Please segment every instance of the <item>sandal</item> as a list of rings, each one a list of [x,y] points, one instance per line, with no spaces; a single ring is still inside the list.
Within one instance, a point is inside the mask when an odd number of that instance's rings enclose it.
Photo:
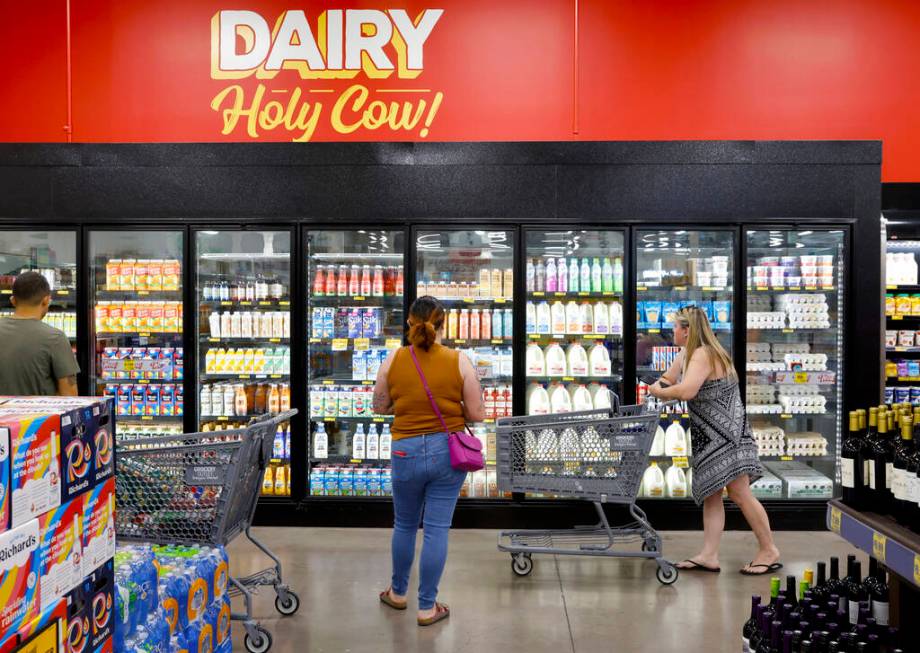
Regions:
[[[710,567],[702,564],[692,559],[686,559],[676,565],[676,568],[685,571],[699,571],[713,573],[718,573],[721,571],[720,567]],[[679,566],[684,565],[686,566]]]
[[[435,607],[436,611],[434,615],[426,619],[418,618],[418,626],[429,626],[447,618],[450,616],[450,611],[447,605],[435,602]]]
[[[400,602],[393,599],[391,593],[391,587],[379,594],[380,602],[396,610],[403,611],[407,609],[407,601]]]
[[[772,572],[777,571],[784,566],[778,562],[767,565],[768,564],[753,564],[752,560],[747,566],[747,568],[743,568],[739,571],[742,575],[753,576],[765,575]],[[754,568],[762,568],[762,571],[750,571]]]

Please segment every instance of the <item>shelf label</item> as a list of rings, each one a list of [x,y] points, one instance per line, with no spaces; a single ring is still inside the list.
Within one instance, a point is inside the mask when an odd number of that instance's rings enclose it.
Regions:
[[[239,374],[238,377],[240,379],[249,379],[251,376],[251,374],[247,374],[243,373],[245,374]]]
[[[920,377],[899,377],[896,379],[900,382],[916,382],[920,381]]]
[[[220,339],[211,337],[212,338],[208,338],[208,342],[213,343],[219,343],[220,341]]]
[[[646,291],[648,290],[647,286],[637,286],[636,289],[638,291]]]
[[[280,301],[278,302],[279,306],[290,306],[290,301]]]
[[[279,379],[283,378],[284,375],[280,374],[272,374],[270,377],[270,378],[275,379]]]
[[[780,460],[783,461],[792,461],[795,459],[791,456],[783,455],[785,456],[780,456]]]
[[[281,338],[270,338],[268,341],[268,342],[273,343],[279,343],[281,342]]]
[[[887,537],[884,535],[877,532],[873,532],[873,557],[883,564],[886,562],[886,551]]]
[[[249,301],[241,301],[238,303],[242,306],[251,306],[253,302]]]
[[[458,344],[466,344],[467,342],[467,340],[465,339],[461,339],[457,338],[459,339],[454,339],[453,341]]]
[[[573,382],[575,381],[574,377],[565,377],[565,376],[561,378],[563,379],[561,380],[569,382]]]
[[[767,291],[770,289],[766,287],[757,287],[756,290],[759,291]]]
[[[69,290],[60,290],[56,291],[58,295],[63,296],[67,296],[71,293],[70,292]]]
[[[494,344],[499,345],[504,344],[504,340],[502,339],[492,339],[490,344]]]
[[[817,290],[817,286],[804,286],[804,290],[808,291],[812,291]]]
[[[606,336],[603,334],[585,334],[583,337],[586,339],[592,339],[601,340],[605,339]]]
[[[907,348],[903,346],[898,346],[894,347],[894,349],[895,352],[906,352],[907,350]]]
[[[785,334],[794,333],[794,329],[788,328],[783,328],[781,332]]]
[[[648,329],[648,333],[660,333],[661,331],[661,329],[657,328],[650,328],[652,329]]]
[[[153,421],[153,416],[141,416],[141,420],[144,421]]]
[[[545,293],[542,291],[536,291],[532,292],[532,295],[536,297],[541,297],[545,296]]]
[[[684,456],[679,457],[672,457],[672,464],[677,467],[685,469],[689,467],[688,457]]]
[[[497,298],[494,298],[494,303],[498,303],[500,304],[507,303],[507,298],[501,297]]]
[[[332,340],[332,351],[336,352],[341,351],[347,350],[348,344],[348,338],[336,338]]]
[[[579,291],[578,294],[578,296],[582,297],[586,297],[590,295],[591,294],[587,291]]]
[[[361,351],[368,350],[370,345],[369,338],[355,338],[354,341],[354,349],[357,351]]]
[[[232,302],[228,301],[221,301],[220,304],[222,306],[231,306],[232,304]]]
[[[332,385],[334,384],[334,380],[330,379],[325,379],[327,380],[323,380],[322,383],[324,385]]]
[[[794,416],[792,414],[784,413],[785,414],[781,414],[780,417],[782,419],[790,419]]]
[[[376,381],[372,380],[364,380],[360,383],[363,385],[374,385]]]
[[[705,286],[701,287],[701,290],[707,292],[712,292],[717,290],[717,288],[710,286]]]
[[[835,288],[835,286],[831,285],[822,285],[821,288],[823,290],[834,290]]]
[[[364,460],[352,458],[350,461],[351,464],[362,464]]]
[[[914,584],[920,586],[920,554],[915,554],[914,558],[913,571]]]
[[[145,296],[149,295],[149,291],[144,290],[140,290],[136,293],[140,296]]]
[[[604,296],[616,296],[616,293],[612,291],[603,291],[602,294]]]
[[[685,291],[687,290],[687,286],[675,286],[674,285],[673,290],[680,291]]]
[[[896,290],[899,288],[896,286],[892,285],[888,285],[887,287],[886,285],[886,290]]]
[[[841,513],[840,509],[832,506],[830,517],[830,530],[835,533],[840,534],[841,528]]]
[[[140,337],[150,337],[150,332],[142,332],[138,333],[139,338]]]
[[[326,417],[322,420],[325,422],[335,422],[337,421],[336,418]]]
[[[398,349],[402,343],[401,339],[397,338],[387,338],[385,342],[385,349]]]
[[[895,315],[889,316],[891,320],[893,320],[898,321],[903,319],[903,315],[899,314],[897,315]]]
[[[365,301],[366,297],[364,296],[354,296],[353,299],[355,301]]]
[[[536,334],[533,333],[529,334],[528,333],[528,338],[533,339],[538,339],[542,336],[540,334]]]
[[[321,343],[321,339],[319,338],[310,338],[308,343],[315,344]]]
[[[493,418],[486,418],[482,421],[485,423],[495,423],[495,419]]]
[[[227,416],[218,416],[217,419],[217,421],[229,421],[229,417]]]
[[[270,306],[272,302],[264,300],[260,300],[258,303],[259,306]]]
[[[383,422],[386,420],[382,417],[375,417],[371,419],[374,422]]]
[[[12,293],[12,289],[2,289],[1,291],[0,289],[0,294],[7,295],[11,295]]]
[[[809,380],[809,376],[807,372],[794,372],[794,382],[797,384],[807,384]]]

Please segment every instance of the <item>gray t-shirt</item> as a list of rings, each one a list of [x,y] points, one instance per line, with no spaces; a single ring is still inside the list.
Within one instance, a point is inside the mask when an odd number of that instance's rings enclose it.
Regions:
[[[63,332],[36,319],[0,318],[0,395],[54,395],[58,394],[57,379],[76,375],[79,371],[69,340]]]

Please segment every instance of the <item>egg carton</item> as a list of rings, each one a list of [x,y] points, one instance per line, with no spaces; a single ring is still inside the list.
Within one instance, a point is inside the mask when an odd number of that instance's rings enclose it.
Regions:
[[[750,414],[781,414],[783,411],[783,406],[776,404],[751,404],[749,403],[747,407],[747,412]]]
[[[806,370],[810,367],[819,367],[826,370],[827,360],[827,355],[822,353],[790,353],[783,356],[783,362],[787,365],[788,369],[792,369],[796,365],[802,365]]]
[[[758,372],[783,371],[786,369],[784,363],[768,361],[759,361],[753,362],[749,360],[747,367],[747,371]]]
[[[782,384],[776,386],[778,394],[784,396],[815,396],[820,394],[820,387],[815,384]]]
[[[746,389],[746,401],[750,404],[768,404],[776,402],[776,392],[773,386],[768,385],[766,386],[748,386]]]
[[[771,353],[771,347],[770,343],[754,342],[752,343],[747,343],[746,348],[747,353]]]
[[[779,441],[783,440],[785,436],[785,432],[781,427],[767,423],[752,423],[752,433],[755,439],[759,441]]]
[[[768,362],[772,362],[772,358],[770,352],[749,352],[746,358],[749,363]]]
[[[789,328],[794,329],[830,329],[831,324],[829,320],[820,320],[804,319],[802,320],[790,320],[789,324]]]
[[[759,295],[749,295],[747,303],[747,308],[748,312],[766,312],[771,311],[773,307],[771,298],[769,296]]]
[[[825,294],[821,293],[784,293],[776,296],[776,305],[779,306],[827,304],[827,298]]]
[[[787,455],[784,444],[768,445],[757,442],[754,443],[757,449],[758,455],[762,457],[767,456],[778,456]]]
[[[763,329],[778,329],[785,328],[786,324],[786,314],[783,312],[778,312],[749,312],[747,315],[747,328],[752,330]]]
[[[805,354],[810,352],[810,345],[807,343],[792,343],[788,344],[780,343],[773,343],[771,350],[774,356],[778,356],[777,360],[782,360],[782,356],[789,354],[800,353]]]
[[[788,455],[803,456],[825,456],[828,452],[828,440],[820,434],[815,432],[792,432],[786,434],[786,448]]]
[[[826,398],[822,396],[789,396],[779,395],[778,399],[782,408],[784,413],[800,413],[819,414],[825,412]]]

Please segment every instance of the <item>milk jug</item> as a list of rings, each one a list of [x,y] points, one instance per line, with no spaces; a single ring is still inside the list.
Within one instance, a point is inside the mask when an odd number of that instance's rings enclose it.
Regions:
[[[593,377],[608,376],[611,374],[611,362],[608,350],[603,344],[597,343],[590,349],[589,360],[589,370],[588,374]]]
[[[583,385],[569,384],[568,390],[571,400],[571,404],[574,411],[589,411],[594,409],[591,395],[587,388]]]
[[[609,323],[610,333],[613,335],[622,335],[623,331],[623,315],[622,304],[619,302],[615,301],[610,303],[609,308]]]
[[[316,432],[314,434],[314,450],[313,457],[316,459],[324,459],[328,457],[328,437],[325,431],[325,427],[323,423],[318,424]]]
[[[546,367],[543,350],[537,344],[531,343],[526,347],[526,376],[546,376]]]
[[[664,456],[665,431],[659,424],[656,430],[650,453],[651,456]]]
[[[366,437],[364,432],[363,425],[359,423],[355,431],[353,438],[353,449],[352,454],[353,458],[360,460],[366,458]]]
[[[685,498],[687,495],[687,480],[682,468],[676,465],[672,465],[667,471],[665,481],[667,496],[671,498]]]
[[[568,346],[566,352],[568,375],[577,377],[588,375],[588,358],[583,346],[578,343],[573,343]]]
[[[594,332],[594,312],[591,304],[587,302],[583,302],[580,307],[580,332],[582,333],[589,334]]]
[[[571,398],[568,392],[564,386],[560,384],[555,383],[550,386],[549,391],[550,405],[551,413],[555,414],[572,412],[572,407]]]
[[[543,429],[537,437],[537,449],[539,453],[538,458],[544,460],[558,460],[559,455],[558,446],[558,440],[556,436],[556,432],[552,429]]]
[[[533,382],[528,389],[526,397],[527,411],[527,415],[545,415],[550,413],[550,400],[546,389],[540,384]]]
[[[546,375],[553,376],[565,376],[567,368],[566,356],[559,344],[552,343],[545,348],[544,352]]]
[[[612,408],[611,401],[610,392],[607,386],[602,384],[592,383],[588,387],[592,399],[592,403],[595,410]]]
[[[665,456],[687,456],[687,437],[685,431],[678,421],[674,421],[667,429],[665,433]]]
[[[606,304],[599,302],[593,308],[593,317],[594,319],[593,332],[597,334],[606,334],[610,333],[610,329],[609,312]]]
[[[565,333],[581,333],[581,317],[579,305],[574,301],[569,301],[566,306],[565,313]],[[555,319],[554,321],[554,330],[555,328]]]
[[[664,496],[665,480],[663,473],[656,462],[652,462],[643,475],[642,486],[643,492],[646,497],[659,498]]]
[[[565,334],[566,328],[566,309],[564,305],[561,301],[557,301],[552,304],[551,311],[551,329],[553,334]]]
[[[538,333],[536,323],[537,325],[537,312],[536,305],[532,302],[527,302],[526,305],[525,331],[527,334]]]
[[[545,300],[536,305],[536,332],[539,334],[551,334],[552,322],[550,305]]]

